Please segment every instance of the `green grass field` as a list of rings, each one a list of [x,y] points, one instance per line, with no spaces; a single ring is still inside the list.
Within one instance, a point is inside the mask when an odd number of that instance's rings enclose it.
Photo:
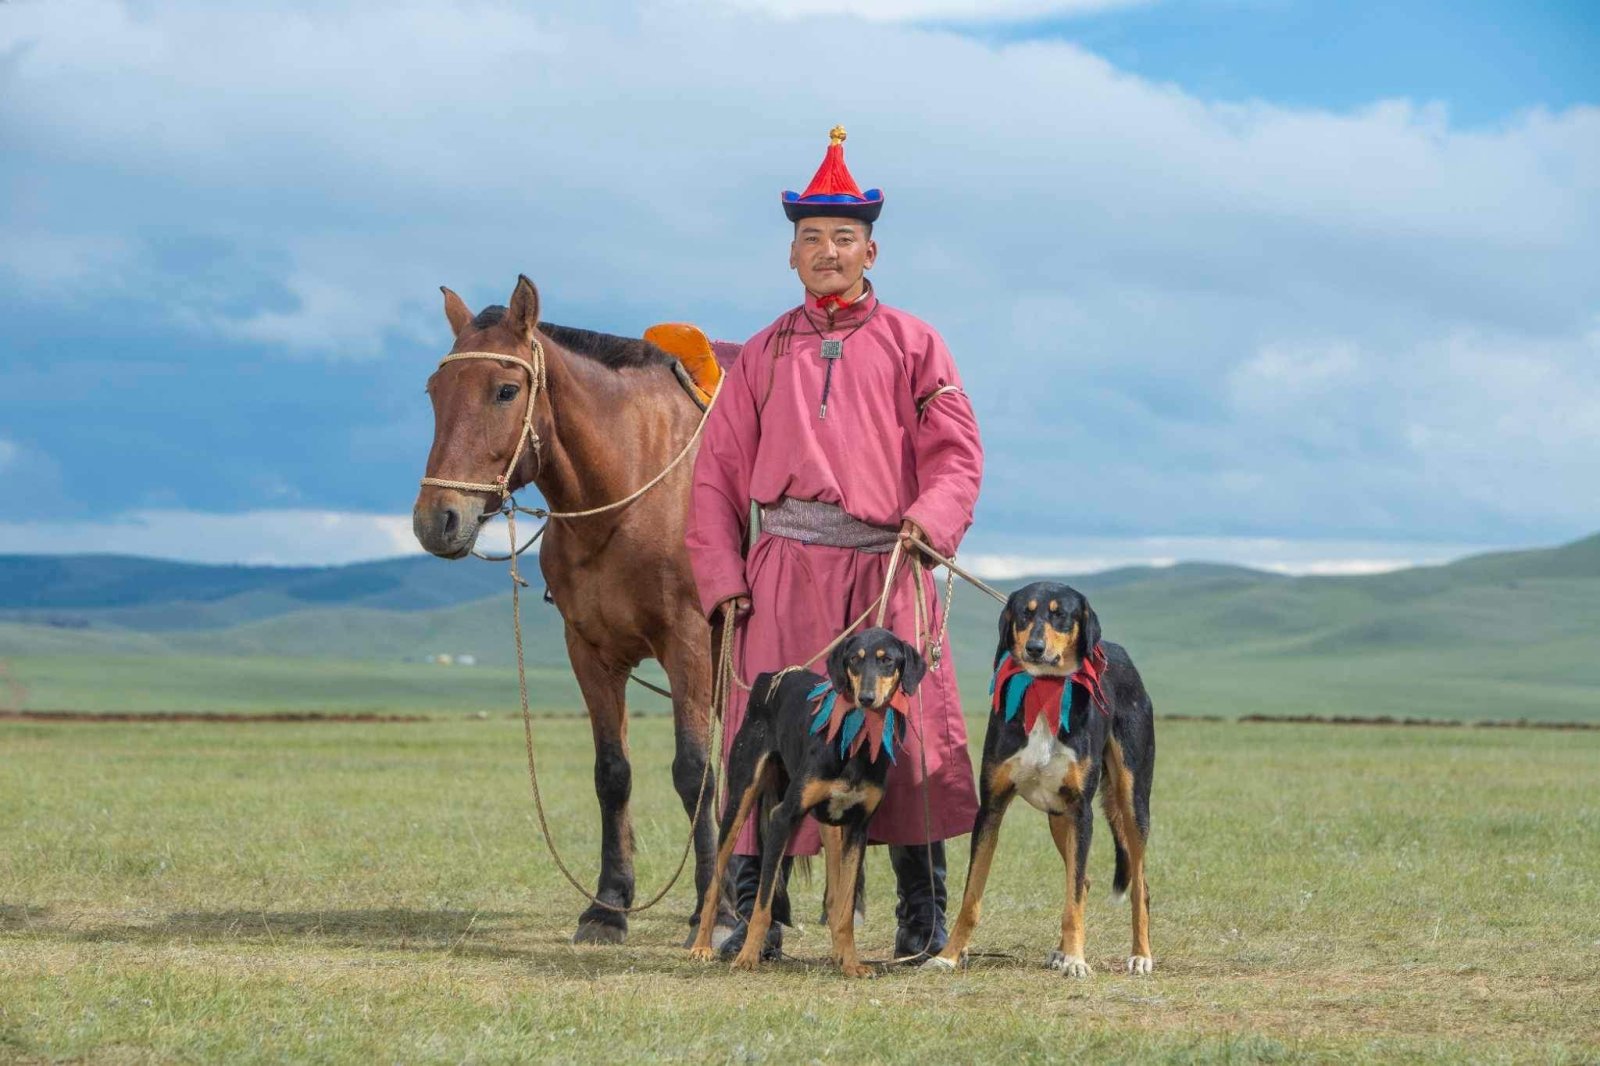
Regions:
[[[680,885],[660,910],[638,917],[626,947],[574,948],[566,942],[580,907],[538,842],[527,795],[519,724],[499,716],[386,725],[0,723],[0,1059],[116,1061],[958,1061],[1596,1061],[1600,1045],[1600,733],[1161,722],[1150,873],[1157,974],[1136,980],[1118,972],[1128,947],[1127,911],[1104,898],[1111,865],[1103,823],[1097,826],[1088,937],[1095,977],[1074,983],[1039,967],[1058,930],[1062,875],[1040,815],[1018,804],[1008,821],[975,950],[1006,953],[953,976],[897,971],[865,983],[786,963],[754,976],[691,963],[680,946],[692,892]],[[640,889],[654,889],[674,864],[685,821],[669,788],[669,723],[655,716],[633,728]],[[555,825],[571,862],[588,877],[595,867],[595,813],[585,724],[564,717],[537,722]],[[872,855],[865,951],[883,955],[892,940],[892,883],[882,854]],[[825,954],[822,931],[809,925],[788,941],[796,955]],[[802,915],[812,917],[820,886],[796,888]],[[957,854],[950,874],[958,892],[966,861]]]
[[[257,657],[126,657],[40,656],[10,660],[10,674],[27,686],[28,709],[142,713],[179,712],[270,713],[514,714],[518,707],[515,669],[501,667],[444,667],[421,663],[388,663],[352,660]],[[570,668],[539,667],[529,670],[530,697],[540,713],[571,713],[582,704]],[[667,701],[636,688],[635,711],[644,714],[671,712]]]
[[[1255,649],[1233,654],[1210,654],[1177,649],[1137,654],[1160,713],[1194,716],[1293,716],[1416,717],[1463,721],[1522,719],[1552,722],[1600,721],[1600,660],[1591,655],[1592,639],[1574,640],[1525,649],[1514,660],[1490,661],[1474,649],[1375,652],[1349,657],[1265,652]],[[55,654],[25,655],[3,661],[8,675],[25,686],[27,709],[102,712],[263,712],[386,713],[441,715],[514,713],[517,709],[515,671],[508,666],[442,667],[422,663],[256,656]],[[578,713],[581,702],[569,668],[565,664],[530,666],[531,694],[540,713]],[[955,649],[966,707],[983,706],[988,676],[983,657],[993,651],[971,639]],[[668,701],[637,686],[629,686],[632,712],[645,716],[669,713]],[[652,661],[641,668],[640,675],[661,684],[664,676]],[[23,709],[9,704],[7,688],[0,683],[0,711]]]

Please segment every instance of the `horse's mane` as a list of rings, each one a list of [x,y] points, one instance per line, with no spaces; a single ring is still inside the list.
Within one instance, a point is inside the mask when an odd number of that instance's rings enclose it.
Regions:
[[[629,338],[541,321],[538,329],[563,348],[614,370],[625,368],[673,364],[673,358],[661,349],[641,339]],[[470,324],[476,329],[486,329],[500,322],[507,312],[507,308],[499,304],[484,308]]]

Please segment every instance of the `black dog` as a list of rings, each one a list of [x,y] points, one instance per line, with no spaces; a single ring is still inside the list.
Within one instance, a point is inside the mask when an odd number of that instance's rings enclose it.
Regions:
[[[725,808],[722,814],[715,873],[707,890],[692,955],[705,961],[716,957],[711,938],[721,883],[738,836],[752,809],[757,810],[757,838],[761,857],[760,882],[743,946],[732,965],[739,969],[756,969],[773,916],[776,875],[787,845],[806,814],[813,814],[823,825],[822,839],[826,852],[828,915],[835,959],[848,977],[870,976],[872,971],[861,963],[855,949],[852,904],[870,819],[882,799],[889,768],[906,734],[906,697],[914,694],[927,669],[919,652],[884,628],[873,628],[849,638],[829,655],[827,678],[805,671],[760,675],[754,683],[745,719],[735,738],[728,760]]]
[[[1084,953],[1084,911],[1088,882],[1085,869],[1093,825],[1092,800],[1104,775],[1103,807],[1117,847],[1114,890],[1119,896],[1131,890],[1133,948],[1126,967],[1130,973],[1147,974],[1154,968],[1148,934],[1148,893],[1144,870],[1155,751],[1152,705],[1139,674],[1123,647],[1102,640],[1099,621],[1083,595],[1063,584],[1039,582],[1012,593],[1000,617],[992,712],[986,736],[980,778],[980,804],[972,834],[972,853],[962,907],[945,951],[925,966],[951,970],[960,962],[977,921],[1003,815],[1015,795],[1048,814],[1052,838],[1065,864],[1067,892],[1059,945],[1046,962],[1051,969],[1078,978],[1090,974]]]

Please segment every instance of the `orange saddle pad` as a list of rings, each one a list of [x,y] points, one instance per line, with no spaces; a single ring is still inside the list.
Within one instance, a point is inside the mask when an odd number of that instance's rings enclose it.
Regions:
[[[686,323],[662,323],[645,330],[644,339],[671,354],[684,366],[699,392],[702,403],[708,403],[720,384],[723,370],[712,342],[698,327]]]

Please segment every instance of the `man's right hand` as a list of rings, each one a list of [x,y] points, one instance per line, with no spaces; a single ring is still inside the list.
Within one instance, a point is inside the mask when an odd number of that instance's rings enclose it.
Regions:
[[[729,598],[721,602],[718,608],[720,614],[727,615],[731,613],[732,617],[737,618],[748,613],[752,607],[750,597],[741,595]]]

